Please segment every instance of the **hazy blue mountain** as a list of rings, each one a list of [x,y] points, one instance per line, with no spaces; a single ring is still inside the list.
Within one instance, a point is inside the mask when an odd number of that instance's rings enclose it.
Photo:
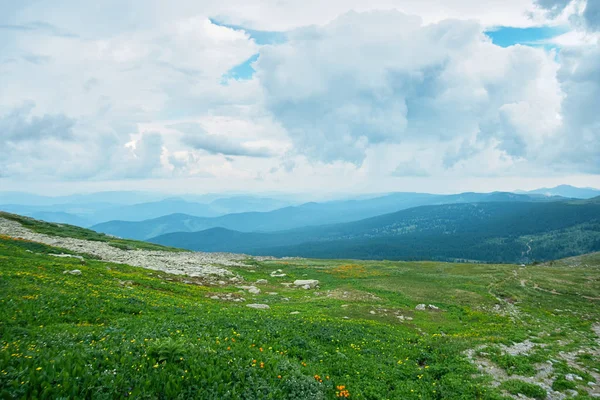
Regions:
[[[121,237],[143,240],[169,232],[193,232],[218,227],[244,232],[268,232],[293,229],[300,227],[349,222],[423,205],[446,204],[485,201],[489,202],[502,201],[528,202],[537,201],[549,201],[557,199],[540,196],[521,195],[512,193],[494,192],[496,193],[465,193],[454,195],[439,195],[416,193],[395,193],[373,198],[358,200],[333,201],[322,203],[308,203],[298,206],[284,208],[268,212],[253,212],[229,214],[213,218],[200,218],[179,213],[141,222],[111,221],[92,226],[93,230]]]
[[[48,222],[53,222],[57,223],[73,225],[83,227],[90,226],[90,221],[78,216],[63,212],[51,212],[41,211],[39,212],[34,212],[27,216],[40,220]]]
[[[149,242],[201,251],[222,251],[241,252],[256,255],[297,256],[325,258],[393,259],[463,259],[500,262],[513,262],[536,259],[540,260],[557,258],[600,250],[600,199],[584,201],[531,202],[499,202],[452,204],[418,207],[349,223],[312,227],[269,233],[255,233],[241,232],[218,228],[197,232],[170,233],[153,238]]]
[[[7,204],[39,206],[48,206],[68,204],[95,204],[106,203],[118,205],[119,204],[134,204],[159,200],[168,197],[168,195],[157,193],[133,191],[107,191],[105,192],[99,192],[83,194],[77,194],[62,196],[45,196],[21,192],[0,192],[0,204]]]
[[[219,198],[210,202],[209,204],[214,211],[223,214],[250,212],[267,212],[295,204],[296,203],[286,200],[263,197],[245,196],[234,196],[230,197]]]
[[[521,192],[519,193],[532,194],[537,194],[547,196],[560,196],[564,197],[571,198],[587,199],[595,197],[600,196],[600,190],[592,188],[580,188],[568,185],[560,185],[553,188],[542,188],[526,192]]]

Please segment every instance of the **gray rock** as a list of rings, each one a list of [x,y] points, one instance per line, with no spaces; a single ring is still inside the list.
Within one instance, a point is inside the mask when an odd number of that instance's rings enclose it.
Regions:
[[[277,269],[279,270],[272,271],[270,275],[272,277],[285,277],[286,275],[281,269]]]
[[[439,308],[437,306],[430,304],[427,307],[428,309],[433,310],[439,310]]]
[[[250,308],[264,310],[270,309],[270,306],[266,304],[247,304],[246,306]]]
[[[296,315],[301,313],[298,311],[293,311],[295,312],[290,312],[291,315]]]
[[[319,280],[309,279],[307,280],[295,280],[293,283],[294,286],[299,287],[303,287],[308,286],[309,289],[316,288],[319,284]]]
[[[424,304],[418,304],[415,308],[415,310],[422,311],[426,310],[426,305]]]
[[[268,284],[268,281],[265,279],[258,279],[256,282],[256,284]]]
[[[69,274],[78,276],[83,274],[82,273],[80,270],[76,269],[70,271],[68,270],[63,271],[63,274]]]
[[[62,254],[47,254],[54,257],[67,258],[75,258],[81,260],[79,261],[84,261],[84,259],[82,256],[67,254],[60,253]]]
[[[371,309],[370,314],[372,314],[372,315],[376,314],[376,312],[372,310]]]

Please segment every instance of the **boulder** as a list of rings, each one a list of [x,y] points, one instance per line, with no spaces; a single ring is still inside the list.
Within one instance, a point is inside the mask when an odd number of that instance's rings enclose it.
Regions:
[[[266,304],[247,304],[247,307],[255,309],[265,310],[270,309],[270,306]]]
[[[272,271],[270,275],[272,277],[285,277],[286,275],[281,269],[277,269],[279,270]]]
[[[426,310],[426,305],[424,304],[418,304],[415,308],[415,310],[422,311]]]
[[[428,309],[436,311],[440,309],[437,306],[430,304],[427,307]]]
[[[245,290],[252,294],[258,294],[261,292],[260,289],[255,286],[240,286],[237,288]]]
[[[316,288],[319,284],[319,280],[310,279],[308,280],[294,280],[293,285],[297,287],[302,287],[306,289],[311,289]]]
[[[80,270],[76,269],[75,270],[67,271],[69,270],[63,271],[63,274],[66,274],[77,275],[77,276],[82,274],[82,272]]]
[[[256,284],[268,284],[268,281],[265,279],[258,279],[256,282]]]

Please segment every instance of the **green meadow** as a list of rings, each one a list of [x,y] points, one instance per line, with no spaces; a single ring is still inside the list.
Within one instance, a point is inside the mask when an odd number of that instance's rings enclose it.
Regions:
[[[600,255],[595,254],[543,264],[527,266],[480,264],[293,259],[259,261],[249,258],[245,267],[227,267],[249,285],[266,278],[267,284],[255,284],[262,291],[255,295],[243,292],[233,283],[213,285],[201,280],[92,259],[56,258],[46,253],[66,251],[4,236],[0,240],[0,397],[4,399],[40,398],[255,399],[506,399],[518,396],[543,399],[550,395],[542,380],[567,398],[592,399],[600,366],[598,337],[594,331],[600,319]],[[319,279],[319,288],[308,290],[281,285],[298,279]],[[506,351],[516,344],[530,343],[525,352]],[[246,307],[248,303],[267,304],[271,309],[257,310]],[[553,366],[544,378],[539,371],[544,364]],[[271,277],[272,271],[281,269],[286,277]],[[62,273],[74,269],[81,270],[81,276]],[[415,310],[418,304],[426,304],[425,310]],[[228,301],[242,296],[244,301]]]

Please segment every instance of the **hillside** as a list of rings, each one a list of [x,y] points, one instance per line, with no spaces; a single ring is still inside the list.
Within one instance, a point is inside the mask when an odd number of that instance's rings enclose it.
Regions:
[[[600,250],[600,204],[597,198],[585,201],[469,203],[419,207],[349,223],[315,227],[269,233],[245,233],[222,229],[215,229],[191,233],[175,233],[163,235],[148,240],[153,243],[205,251],[231,251],[259,255],[294,256],[329,258],[385,259],[403,259],[407,260],[426,259],[454,260],[459,259],[492,262],[524,262],[560,258]]]
[[[432,262],[395,262],[289,259],[238,259],[238,263],[223,267],[218,259],[206,260],[205,267],[216,268],[214,277],[174,274],[91,258],[86,254],[71,251],[71,257],[56,257],[66,249],[10,236],[28,231],[13,215],[0,239],[0,395],[4,398],[86,398],[317,399],[342,398],[371,399],[470,399],[497,400],[523,397],[539,399],[590,398],[600,395],[600,338],[600,253],[520,268],[514,265],[467,264]],[[63,225],[47,224],[44,235],[64,243],[69,234],[83,235]],[[318,279],[316,289],[293,288],[295,279]],[[105,242],[89,241],[85,246],[105,246]],[[135,255],[146,250],[121,250]],[[43,229],[36,223],[29,223],[30,228]]]
[[[174,232],[195,232],[217,227],[244,232],[272,232],[310,226],[350,222],[423,205],[432,205],[477,202],[539,202],[556,201],[563,198],[495,192],[493,193],[464,193],[453,195],[437,195],[418,193],[395,193],[368,199],[336,201],[320,203],[307,203],[299,206],[287,207],[267,212],[251,212],[230,214],[213,218],[202,218],[186,215],[182,209],[177,209],[179,213],[138,222],[122,221],[112,221],[91,226],[94,230],[121,237],[141,240],[145,240],[161,235]]]

